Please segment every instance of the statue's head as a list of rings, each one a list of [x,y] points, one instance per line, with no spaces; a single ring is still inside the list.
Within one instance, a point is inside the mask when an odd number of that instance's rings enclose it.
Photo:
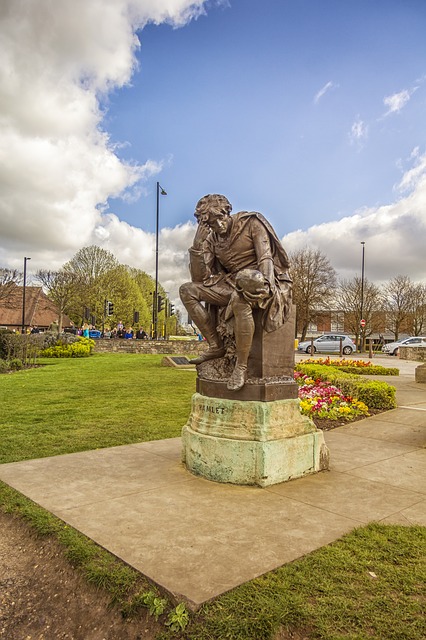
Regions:
[[[231,218],[230,213],[233,207],[225,196],[218,194],[209,194],[200,199],[197,204],[195,214],[194,214],[199,223],[203,223],[205,224],[216,233],[221,236],[227,235],[231,226]]]
[[[232,206],[228,199],[224,196],[219,194],[209,194],[200,199],[196,205],[195,216],[199,222],[204,222],[208,224],[212,220],[219,215],[229,215],[232,210]]]

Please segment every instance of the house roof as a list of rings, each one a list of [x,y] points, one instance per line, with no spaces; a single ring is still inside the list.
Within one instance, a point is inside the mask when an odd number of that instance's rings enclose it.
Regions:
[[[29,286],[25,286],[25,326],[35,326],[47,328],[53,323],[58,322],[59,314],[57,306],[46,296],[41,287]],[[18,327],[22,326],[23,293],[24,288],[20,286],[15,286],[6,300],[0,300],[0,326],[14,327]],[[71,322],[68,316],[63,315],[62,324],[64,327],[71,326]]]

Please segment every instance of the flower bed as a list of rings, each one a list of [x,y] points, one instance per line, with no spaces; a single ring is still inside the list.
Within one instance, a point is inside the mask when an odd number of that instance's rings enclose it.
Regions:
[[[305,415],[311,417],[320,428],[328,428],[339,425],[357,418],[367,417],[369,414],[369,410],[366,404],[350,396],[346,395],[336,386],[320,379],[315,380],[300,372],[295,372],[295,379],[299,386],[299,395],[301,412]],[[327,421],[327,425],[322,423],[318,425],[316,420]]]
[[[396,407],[396,388],[383,381],[367,379],[366,377],[343,371],[341,367],[327,366],[316,364],[307,364],[304,362],[296,365],[295,369],[297,373],[305,375],[314,380],[319,380],[333,385],[342,391],[344,395],[360,400],[374,412],[382,411],[392,409]]]

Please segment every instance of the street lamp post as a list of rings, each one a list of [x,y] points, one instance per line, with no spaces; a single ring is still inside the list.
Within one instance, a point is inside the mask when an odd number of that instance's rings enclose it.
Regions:
[[[27,261],[31,259],[32,258],[24,257],[24,262],[23,283],[23,293],[22,314],[22,320],[21,333],[24,334],[25,330],[25,316],[26,294],[26,267]]]
[[[361,282],[361,294],[360,317],[361,315],[360,321],[361,331],[360,348],[360,352],[363,352],[364,348],[364,340],[365,322],[363,317],[364,295],[364,273],[365,251],[365,242],[363,241],[361,242],[362,248],[362,259]]]
[[[167,193],[160,185],[158,181],[156,184],[156,238],[155,261],[155,287],[153,299],[152,318],[153,329],[153,333],[152,338],[157,340],[158,336],[158,274],[159,240],[159,205],[160,195],[167,195]]]

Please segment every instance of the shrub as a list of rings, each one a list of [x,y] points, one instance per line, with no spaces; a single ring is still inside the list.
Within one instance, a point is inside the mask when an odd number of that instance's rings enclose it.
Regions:
[[[0,358],[9,361],[17,359],[21,360],[23,366],[27,366],[35,362],[37,356],[40,350],[41,342],[40,344],[39,334],[24,334],[22,335],[8,330],[0,331]]]
[[[0,373],[4,373],[8,372],[9,368],[8,364],[5,360],[0,358]]]
[[[296,371],[300,371],[314,380],[320,380],[328,382],[339,388],[346,396],[350,396],[357,399],[367,405],[369,409],[384,410],[392,409],[396,407],[396,388],[384,382],[365,379],[358,375],[350,374],[346,373],[335,367],[301,363],[295,366]]]
[[[366,404],[370,409],[385,410],[392,409],[397,406],[395,395],[396,391],[395,387],[391,386],[384,382],[371,380],[361,380],[356,380],[356,389],[355,393],[358,399]],[[341,384],[342,391],[345,391],[345,383]]]
[[[24,366],[22,360],[18,358],[14,358],[8,362],[9,368],[12,370],[21,370]]]
[[[91,355],[95,345],[94,341],[88,338],[77,337],[77,340],[71,342],[69,341],[63,341],[62,339],[56,340],[56,344],[43,349],[40,354],[41,356],[51,358],[87,357]]]

